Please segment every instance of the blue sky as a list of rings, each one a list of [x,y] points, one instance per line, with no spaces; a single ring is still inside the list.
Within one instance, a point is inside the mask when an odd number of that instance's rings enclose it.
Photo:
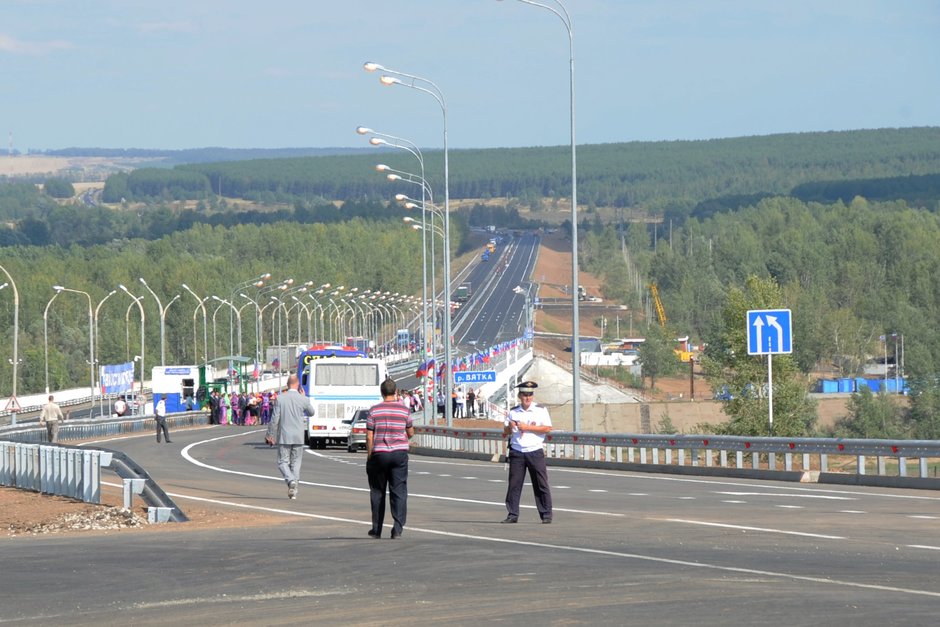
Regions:
[[[387,87],[361,67],[366,60],[432,80],[446,97],[448,141],[451,148],[565,145],[569,140],[567,31],[551,12],[511,0],[0,0],[0,138],[4,151],[11,131],[15,150],[86,147],[178,149],[211,146],[242,148],[365,146],[354,130],[359,124],[433,148],[442,145],[441,107],[428,95],[400,86]],[[940,125],[940,1],[924,0],[564,0],[574,24],[577,138],[579,144],[650,140],[699,139],[791,132]]]

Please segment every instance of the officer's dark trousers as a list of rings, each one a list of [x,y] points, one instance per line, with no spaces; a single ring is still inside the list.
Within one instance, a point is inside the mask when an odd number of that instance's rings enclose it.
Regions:
[[[544,453],[542,449],[527,453],[522,452],[511,448],[509,452],[509,484],[506,497],[506,506],[509,517],[519,518],[519,505],[527,469],[530,476],[537,509],[541,519],[552,519],[552,499],[548,479]]]
[[[157,443],[161,443],[161,431],[166,441],[170,442],[169,435],[165,417],[160,417],[155,417],[156,427],[156,439]]]
[[[375,452],[370,456],[366,467],[370,490],[372,517],[372,531],[381,535],[385,515],[386,489],[390,496],[390,509],[394,523],[392,533],[397,536],[401,533],[406,521],[407,501],[408,451],[394,451],[392,452]]]

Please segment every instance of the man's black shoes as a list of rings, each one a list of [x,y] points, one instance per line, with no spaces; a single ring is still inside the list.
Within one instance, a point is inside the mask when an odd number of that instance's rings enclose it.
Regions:
[[[376,532],[372,530],[369,530],[368,535],[371,538],[375,539],[379,539],[381,536],[381,534]]]
[[[517,523],[518,519],[515,517],[511,516],[507,516],[504,520],[501,521],[501,524],[506,524]]]

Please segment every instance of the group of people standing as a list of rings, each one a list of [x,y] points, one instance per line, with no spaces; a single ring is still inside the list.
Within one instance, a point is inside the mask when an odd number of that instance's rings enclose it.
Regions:
[[[379,385],[383,401],[370,408],[367,420],[366,469],[370,491],[372,524],[367,536],[374,539],[382,538],[387,496],[393,521],[390,537],[396,539],[402,537],[407,515],[407,490],[409,441],[414,435],[411,404],[399,394],[395,380],[388,378]],[[510,411],[504,422],[504,435],[510,437],[508,454],[509,478],[506,499],[507,516],[502,523],[517,523],[522,490],[527,472],[532,483],[537,509],[543,524],[551,524],[553,517],[552,501],[543,447],[545,437],[553,429],[548,410],[532,401],[538,384],[528,380],[518,386],[519,404]],[[299,383],[296,374],[288,378],[288,388],[275,408],[264,440],[270,445],[278,445],[278,467],[288,487],[288,498],[293,499],[297,497],[304,443],[303,438],[307,417],[315,413],[308,399],[298,392]]]
[[[451,412],[453,418],[473,418],[477,416],[485,417],[485,400],[481,394],[470,387],[465,391],[462,386],[454,386],[451,392]],[[442,418],[445,413],[445,399],[443,390],[438,390],[436,397],[437,411]]]
[[[249,393],[236,393],[224,394],[215,389],[209,396],[210,424],[251,426],[269,424],[277,397],[277,392]]]

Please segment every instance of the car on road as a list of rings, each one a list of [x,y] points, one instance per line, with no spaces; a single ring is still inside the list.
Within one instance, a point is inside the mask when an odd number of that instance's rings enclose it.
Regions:
[[[350,425],[350,431],[348,439],[347,451],[351,453],[357,452],[360,448],[365,448],[367,440],[366,423],[369,413],[369,409],[360,409],[355,412]]]

